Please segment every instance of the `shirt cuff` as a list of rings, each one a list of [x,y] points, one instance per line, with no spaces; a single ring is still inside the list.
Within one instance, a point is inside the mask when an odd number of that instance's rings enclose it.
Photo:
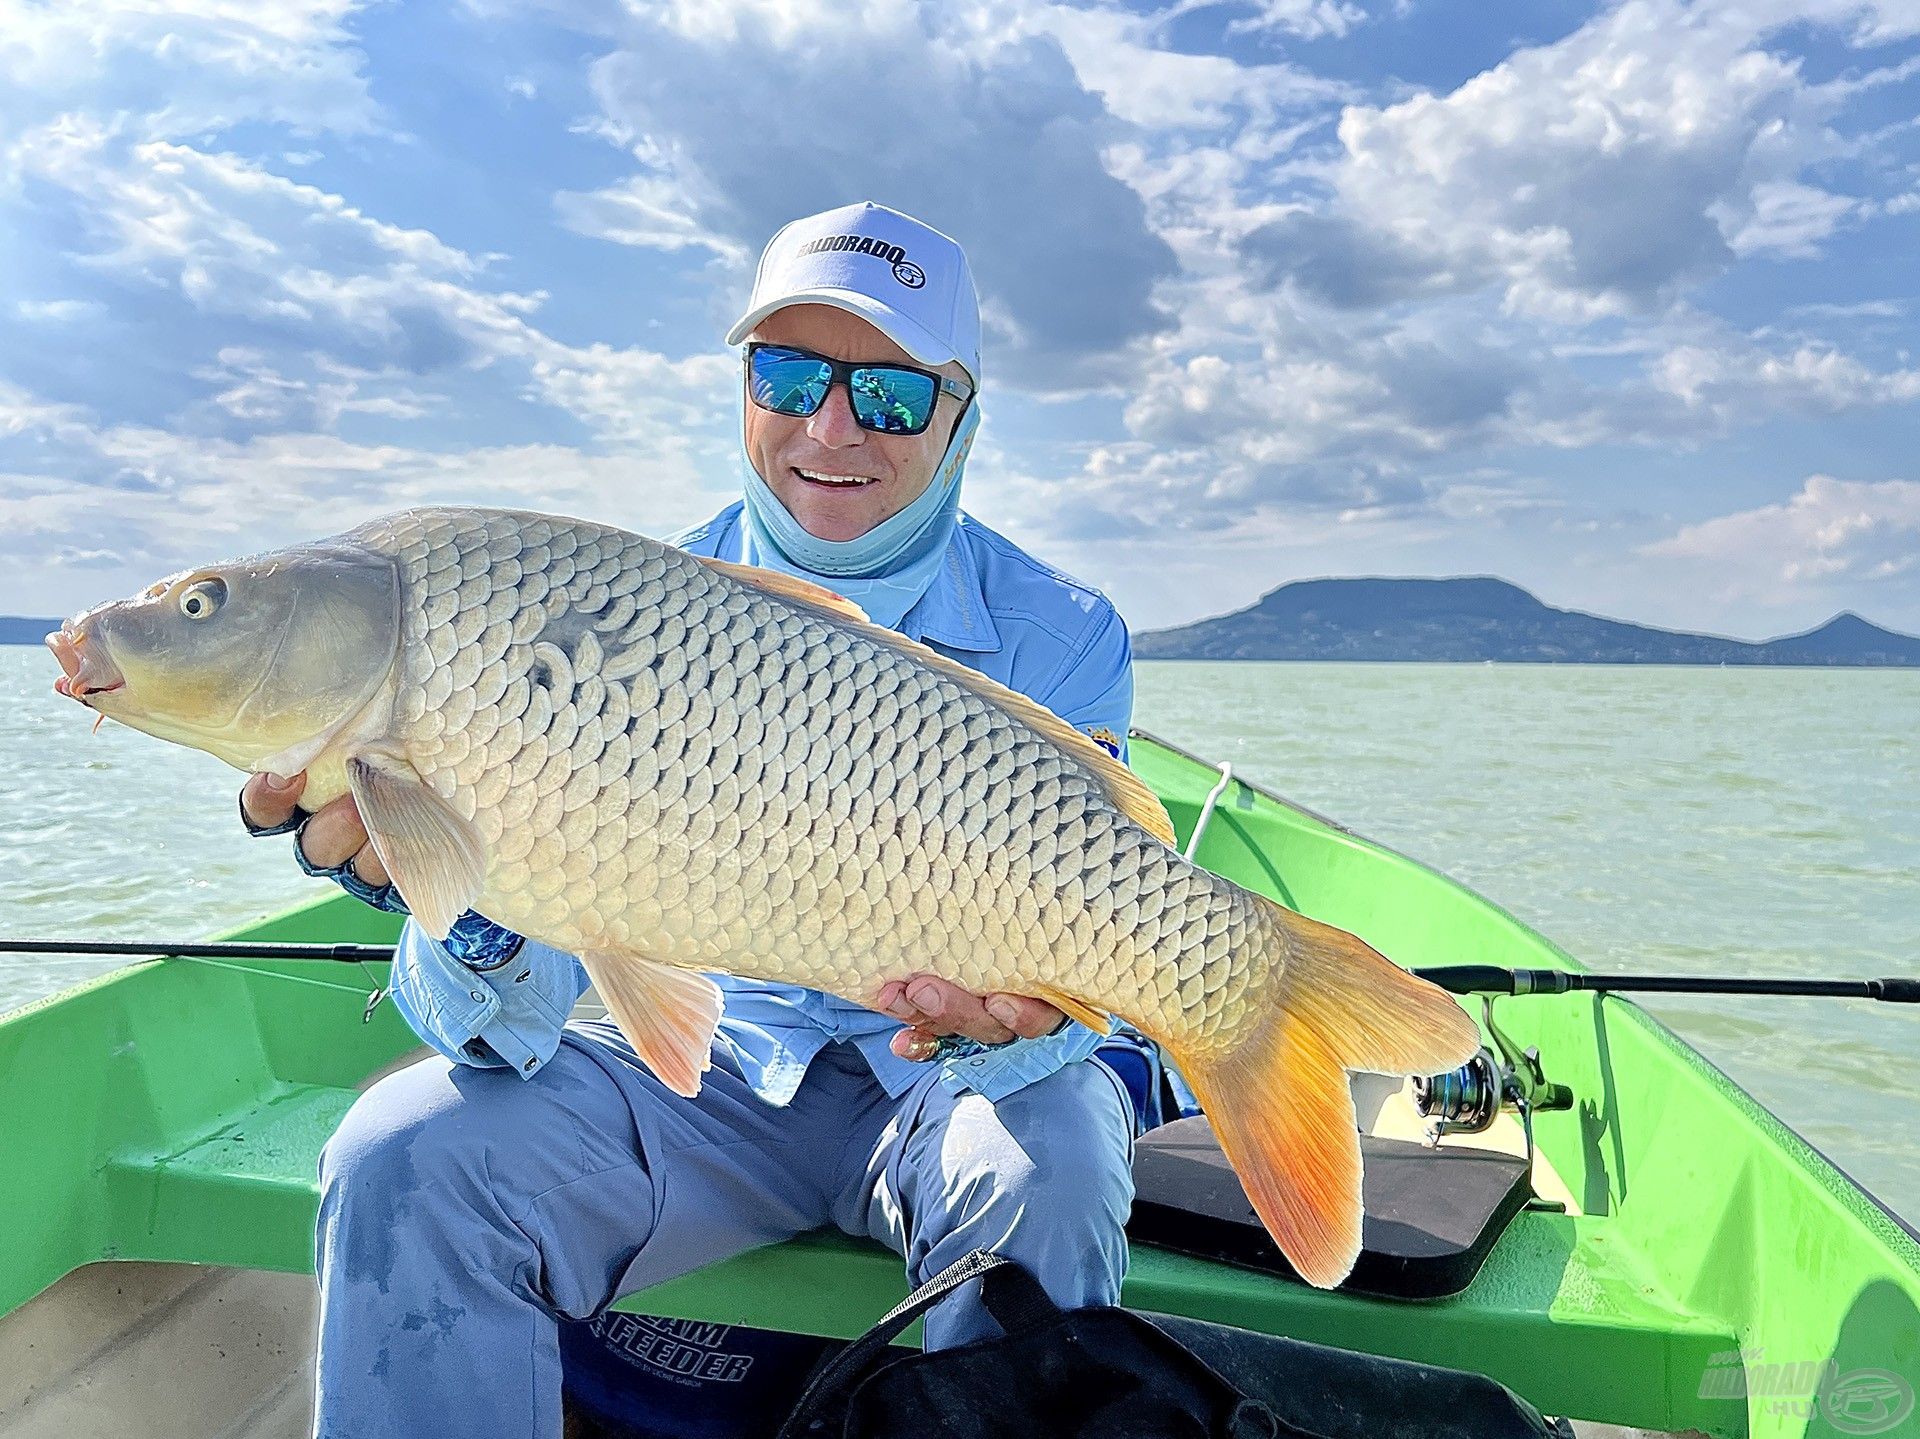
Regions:
[[[393,1001],[411,1028],[438,1052],[455,1063],[484,1068],[511,1067],[523,1078],[531,1078],[558,1050],[561,1032],[575,1002],[588,985],[584,970],[575,957],[533,941],[522,941],[511,956],[483,972],[470,968],[409,921],[396,947],[391,983]]]
[[[974,1092],[995,1102],[1047,1077],[1068,1065],[1091,1056],[1101,1043],[1101,1035],[1076,1021],[1071,1021],[1055,1034],[982,1048],[978,1052],[943,1061],[940,1084],[952,1094]]]

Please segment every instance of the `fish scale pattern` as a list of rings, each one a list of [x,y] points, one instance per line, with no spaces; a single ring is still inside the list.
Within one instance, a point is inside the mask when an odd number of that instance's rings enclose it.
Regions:
[[[369,523],[343,537],[395,559],[402,611],[394,732],[425,781],[481,832],[490,861],[479,909],[499,922],[573,953],[622,954],[788,982],[867,1001],[887,978],[932,971],[977,992],[1057,989],[1199,1050],[1227,1041],[1277,951],[1270,918],[1250,896],[1181,858],[1119,809],[1087,761],[947,673],[843,618],[771,595],[656,541],[598,525],[512,511],[423,508]]]

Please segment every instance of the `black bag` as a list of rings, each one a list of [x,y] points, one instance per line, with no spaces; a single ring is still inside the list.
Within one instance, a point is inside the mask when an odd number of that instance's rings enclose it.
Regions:
[[[1478,1375],[1368,1356],[1191,1320],[1143,1316],[1115,1307],[1062,1311],[1022,1267],[985,1251],[975,1251],[931,1279],[818,1371],[780,1431],[779,1439],[890,1439],[932,1435],[944,1439],[1378,1439],[1548,1439],[1570,1433],[1491,1380]],[[933,1304],[977,1277],[985,1305],[1005,1336],[931,1354],[888,1350],[892,1341]]]

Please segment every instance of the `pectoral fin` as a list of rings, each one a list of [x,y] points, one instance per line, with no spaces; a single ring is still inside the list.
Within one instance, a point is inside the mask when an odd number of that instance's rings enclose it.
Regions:
[[[444,939],[454,922],[479,899],[486,873],[485,844],[476,828],[428,786],[409,765],[379,754],[350,757],[345,764],[349,785],[377,854],[417,922],[435,939]]]
[[[722,997],[718,987],[708,976],[624,952],[588,952],[580,956],[602,1002],[639,1057],[672,1091],[689,1098],[698,1094],[722,1010]]]

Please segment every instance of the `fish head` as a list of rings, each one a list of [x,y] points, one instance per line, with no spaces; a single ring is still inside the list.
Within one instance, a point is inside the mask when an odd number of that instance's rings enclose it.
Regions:
[[[274,767],[261,762],[282,759],[298,770],[377,695],[393,667],[399,636],[399,577],[392,559],[355,546],[324,542],[174,573],[129,598],[102,604],[73,617],[44,640],[62,666],[55,690],[134,729],[212,753],[241,768]]]

